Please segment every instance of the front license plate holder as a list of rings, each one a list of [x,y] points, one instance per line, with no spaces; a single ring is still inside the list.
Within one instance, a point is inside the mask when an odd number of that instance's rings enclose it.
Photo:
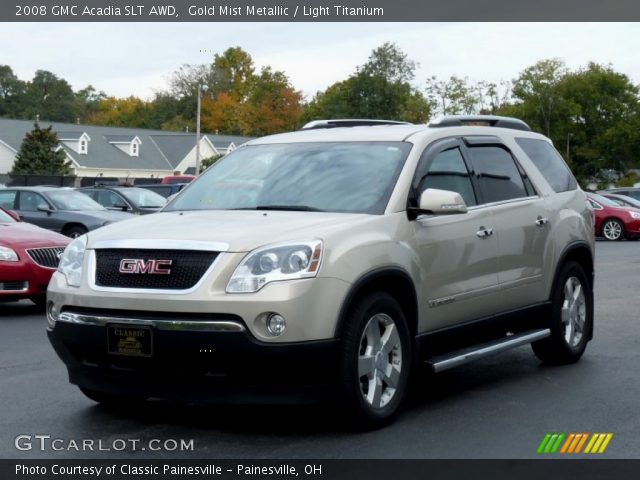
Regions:
[[[151,327],[138,325],[107,324],[107,350],[109,354],[126,356],[141,357],[149,357],[153,356],[153,331]]]

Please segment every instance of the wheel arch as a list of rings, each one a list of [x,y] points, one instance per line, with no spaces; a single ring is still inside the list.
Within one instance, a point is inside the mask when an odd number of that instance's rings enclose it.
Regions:
[[[61,232],[63,235],[67,235],[67,233],[71,228],[78,227],[82,228],[88,231],[90,230],[87,226],[80,222],[72,222],[74,221],[66,223],[63,227],[62,226]]]
[[[410,275],[400,267],[384,267],[366,273],[353,283],[341,306],[334,336],[339,339],[342,335],[351,305],[371,292],[378,291],[386,292],[393,296],[399,303],[405,315],[412,337],[417,336],[418,316],[418,305],[415,287]]]

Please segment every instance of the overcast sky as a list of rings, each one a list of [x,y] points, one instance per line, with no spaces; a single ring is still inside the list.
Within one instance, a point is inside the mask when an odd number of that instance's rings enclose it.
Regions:
[[[523,69],[541,59],[559,57],[572,69],[592,61],[612,64],[615,69],[629,75],[635,83],[640,83],[640,24],[635,23],[279,23],[60,23],[38,24],[0,23],[0,64],[9,64],[20,79],[29,80],[37,69],[49,70],[70,82],[75,90],[90,84],[110,95],[151,98],[154,91],[164,89],[169,75],[183,64],[211,63],[213,54],[237,45],[249,52],[258,66],[268,65],[287,74],[295,87],[308,96],[346,77],[365,61],[373,49],[386,41],[393,41],[413,60],[419,63],[415,83],[420,86],[431,74],[445,79],[451,75],[466,76],[473,80],[499,81],[512,79]]]

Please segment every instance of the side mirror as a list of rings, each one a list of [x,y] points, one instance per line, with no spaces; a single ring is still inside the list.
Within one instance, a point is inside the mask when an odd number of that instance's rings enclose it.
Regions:
[[[7,210],[6,212],[17,222],[22,222],[22,220],[18,213],[14,210]]]
[[[37,208],[38,212],[39,211],[45,212],[49,214],[53,211],[48,205],[43,204],[39,204]]]
[[[121,202],[118,202],[113,205],[113,208],[122,210],[123,211],[128,211],[129,209],[129,208],[126,204]]]
[[[457,214],[463,214],[467,213],[467,207],[465,201],[459,193],[447,190],[433,189],[426,189],[421,195],[419,199],[419,207],[412,210],[418,214],[446,215]]]

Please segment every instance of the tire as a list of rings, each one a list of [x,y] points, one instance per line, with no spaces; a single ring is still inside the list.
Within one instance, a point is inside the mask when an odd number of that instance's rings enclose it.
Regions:
[[[552,303],[551,336],[531,344],[535,354],[541,361],[551,364],[565,364],[577,362],[582,356],[593,333],[593,294],[590,283],[581,265],[572,261],[562,267],[554,284],[554,288],[551,299]]]
[[[142,397],[112,394],[82,387],[78,387],[84,395],[95,402],[108,406],[119,407],[138,405],[146,401],[146,398]]]
[[[369,429],[382,427],[392,422],[398,413],[404,398],[413,361],[413,344],[405,316],[398,302],[389,294],[382,292],[375,292],[357,301],[350,309],[342,337],[339,376],[339,383],[349,422],[359,428]]]
[[[611,218],[605,221],[602,226],[602,235],[606,240],[613,241],[618,241],[623,239],[625,235],[625,229],[623,224],[619,220]]]
[[[65,235],[71,238],[76,238],[82,235],[87,233],[89,231],[83,226],[79,225],[75,225],[66,229],[64,232]]]

